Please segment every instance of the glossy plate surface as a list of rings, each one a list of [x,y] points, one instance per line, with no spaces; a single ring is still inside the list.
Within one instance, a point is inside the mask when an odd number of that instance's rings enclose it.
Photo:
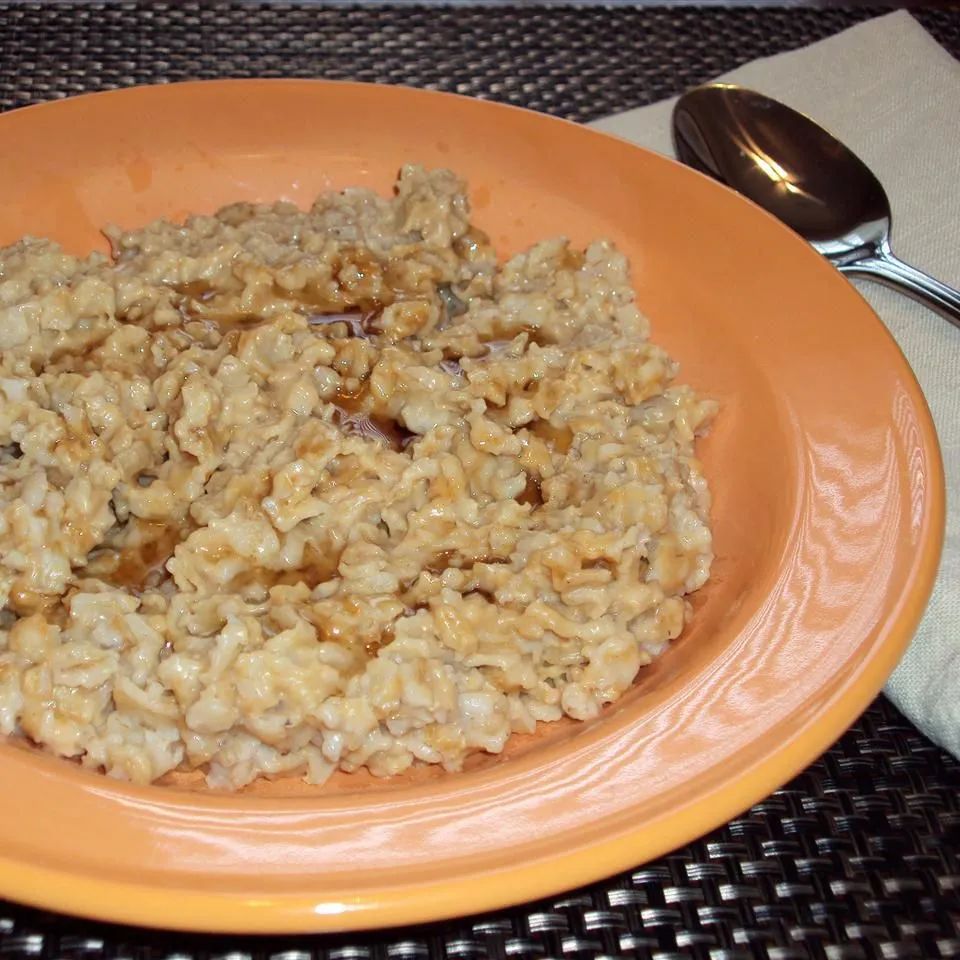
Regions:
[[[876,694],[910,638],[927,599],[939,555],[944,513],[942,472],[935,435],[919,388],[893,340],[856,291],[796,236],[735,194],[664,158],[572,124],[493,104],[398,88],[302,81],[231,81],[136,89],[75,99],[0,116],[0,244],[29,234],[53,236],[74,252],[106,247],[97,229],[108,221],[136,227],[157,216],[178,217],[239,199],[311,201],[318,191],[359,183],[386,190],[403,162],[450,166],[469,179],[476,219],[504,254],[559,232],[578,242],[609,236],[630,256],[639,303],[652,320],[654,336],[682,363],[681,379],[722,402],[721,414],[701,450],[713,492],[717,562],[688,632],[624,699],[594,723],[552,725],[454,776],[427,770],[389,782],[339,775],[322,791],[285,781],[234,797],[187,789],[190,784],[143,788],[118,783],[7,743],[0,747],[0,896],[109,920],[213,931],[314,931],[402,924],[479,911],[557,892],[642,863],[724,822],[787,780],[834,741]]]

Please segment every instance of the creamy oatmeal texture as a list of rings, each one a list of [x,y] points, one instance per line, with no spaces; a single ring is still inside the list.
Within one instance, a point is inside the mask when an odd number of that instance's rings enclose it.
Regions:
[[[211,786],[235,789],[261,776],[295,773],[320,783],[336,768],[394,775],[418,760],[456,770],[473,750],[500,752],[509,736],[562,716],[589,719],[628,689],[640,669],[681,632],[690,607],[683,597],[706,582],[712,557],[707,488],[693,445],[715,406],[671,382],[677,367],[648,337],[648,326],[634,302],[624,257],[603,240],[580,252],[551,239],[499,266],[485,236],[470,226],[464,185],[450,172],[404,167],[391,200],[358,188],[320,197],[312,209],[240,203],[180,225],[159,221],[138,232],[109,231],[115,258],[69,256],[47,241],[28,238],[0,252],[0,730],[121,779],[148,783],[173,770],[201,768]]]

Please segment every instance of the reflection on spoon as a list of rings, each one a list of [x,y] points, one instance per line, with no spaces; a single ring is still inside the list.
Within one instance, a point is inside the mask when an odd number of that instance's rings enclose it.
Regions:
[[[877,177],[851,150],[808,117],[760,93],[729,84],[710,84],[690,91],[679,99],[673,111],[673,136],[678,159],[711,176],[757,203],[805,238],[844,273],[871,278],[901,290],[960,326],[960,292],[895,258],[890,247],[891,210],[887,196]]]

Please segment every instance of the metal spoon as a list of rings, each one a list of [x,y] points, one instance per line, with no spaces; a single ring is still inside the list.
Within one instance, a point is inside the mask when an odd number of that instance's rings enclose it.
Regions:
[[[709,84],[683,94],[673,110],[673,136],[678,159],[710,175],[757,203],[797,232],[844,273],[869,278],[901,290],[960,327],[960,292],[895,258],[889,244],[891,213],[888,199],[877,177],[852,151],[809,118],[779,102],[754,91],[728,84]]]

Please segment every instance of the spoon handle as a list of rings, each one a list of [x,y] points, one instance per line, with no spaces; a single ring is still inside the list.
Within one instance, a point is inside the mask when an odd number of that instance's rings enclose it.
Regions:
[[[892,253],[888,245],[884,244],[877,247],[873,255],[839,266],[841,272],[851,275],[860,275],[882,282],[907,294],[941,315],[955,326],[960,327],[960,292],[896,258]]]

